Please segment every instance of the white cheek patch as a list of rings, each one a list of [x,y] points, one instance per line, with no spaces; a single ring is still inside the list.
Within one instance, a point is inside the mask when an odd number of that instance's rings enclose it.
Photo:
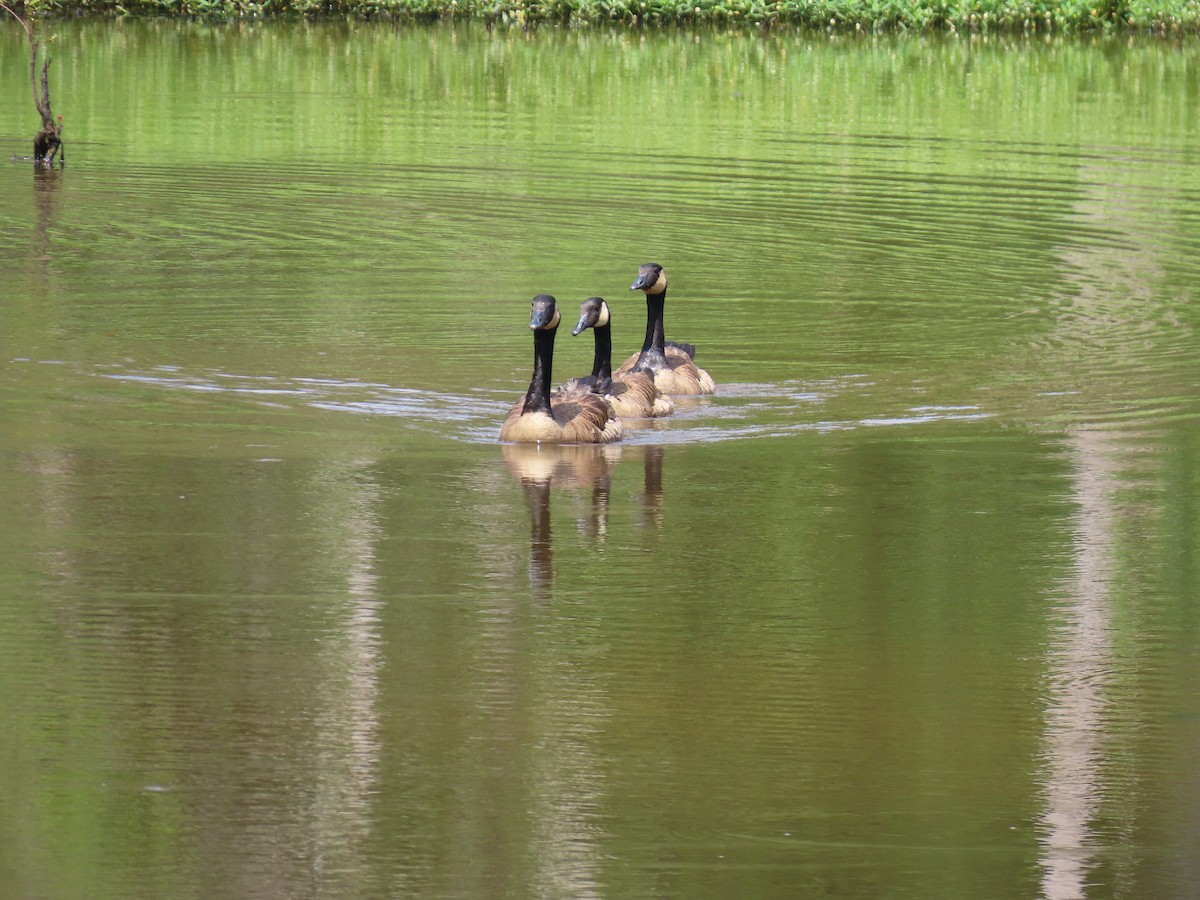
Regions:
[[[560,314],[556,307],[552,320],[544,327],[548,330],[556,329],[559,324],[560,320]]]
[[[596,326],[601,327],[609,325],[610,319],[610,312],[606,302],[601,302],[600,311]]]
[[[653,286],[647,290],[647,293],[654,294],[660,293],[666,290],[667,286],[667,279],[665,271],[660,271],[660,275]]]

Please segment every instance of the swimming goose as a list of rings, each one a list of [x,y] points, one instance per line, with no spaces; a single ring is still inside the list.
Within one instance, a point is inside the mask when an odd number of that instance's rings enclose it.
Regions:
[[[594,361],[592,375],[574,380],[567,387],[577,384],[590,388],[595,394],[603,396],[617,415],[626,418],[667,416],[674,411],[674,402],[656,388],[653,377],[646,373],[634,371],[613,375],[611,368],[611,313],[607,304],[601,297],[590,297],[580,305],[580,317],[572,332],[575,337],[588,328],[592,328],[594,333]]]
[[[550,395],[554,339],[560,318],[554,297],[542,293],[532,299],[530,325],[534,332],[534,369],[528,390],[523,400],[517,402],[506,417],[500,430],[499,439],[506,442],[537,443],[606,443],[620,439],[623,431],[622,423],[600,396],[583,387],[558,391]]]
[[[651,373],[658,390],[669,395],[712,394],[716,386],[709,374],[694,364],[695,348],[691,345],[665,341],[663,320],[668,279],[660,264],[648,263],[640,267],[638,277],[629,289],[644,291],[647,299],[647,324],[645,340],[641,352],[629,358],[617,371],[618,376],[630,371]]]

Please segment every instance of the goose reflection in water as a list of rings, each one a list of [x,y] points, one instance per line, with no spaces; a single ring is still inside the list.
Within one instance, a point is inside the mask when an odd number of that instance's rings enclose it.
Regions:
[[[509,469],[521,481],[530,516],[530,550],[529,573],[531,586],[543,589],[553,587],[556,578],[551,521],[551,490],[579,493],[590,492],[588,512],[576,520],[578,531],[594,540],[597,546],[603,546],[607,538],[612,485],[612,472],[618,462],[640,452],[643,457],[643,488],[635,496],[641,503],[640,527],[661,530],[663,519],[663,499],[662,476],[664,448],[658,444],[635,448],[616,445],[564,445],[504,444],[501,449]]]
[[[661,529],[663,524],[663,500],[662,475],[664,447],[660,445],[649,445],[644,448],[644,483],[641,497],[643,509],[642,526],[650,526],[656,529]]]
[[[502,452],[511,472],[520,479],[529,508],[531,525],[529,574],[531,585],[544,588],[553,586],[556,575],[553,558],[550,503],[551,489],[562,489],[577,492],[591,490],[590,514],[585,523],[585,531],[602,544],[607,534],[608,508],[611,490],[611,470],[621,458],[621,448],[617,445],[503,444]]]

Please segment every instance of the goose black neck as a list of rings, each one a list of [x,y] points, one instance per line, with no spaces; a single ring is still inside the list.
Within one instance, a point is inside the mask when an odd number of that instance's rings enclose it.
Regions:
[[[654,359],[661,359],[665,357],[665,344],[664,317],[666,289],[659,293],[646,295],[647,311],[646,335],[639,359],[639,363]]]
[[[551,412],[550,400],[552,373],[553,350],[556,328],[538,329],[534,331],[534,369],[523,407],[523,413]]]
[[[592,374],[593,383],[598,383],[611,377],[611,329],[609,325],[593,326],[594,336],[594,360]]]

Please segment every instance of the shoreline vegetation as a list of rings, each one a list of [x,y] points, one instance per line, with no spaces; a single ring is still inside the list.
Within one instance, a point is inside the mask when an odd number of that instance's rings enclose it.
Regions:
[[[611,24],[638,27],[730,26],[763,29],[782,27],[811,31],[884,33],[889,32],[996,34],[1113,34],[1194,35],[1200,32],[1200,0],[39,0],[12,6],[23,15],[36,18],[75,15],[116,16],[130,15],[242,19],[295,16],[314,18],[339,16],[416,21],[480,21],[492,26],[529,28],[541,24],[576,26]]]

